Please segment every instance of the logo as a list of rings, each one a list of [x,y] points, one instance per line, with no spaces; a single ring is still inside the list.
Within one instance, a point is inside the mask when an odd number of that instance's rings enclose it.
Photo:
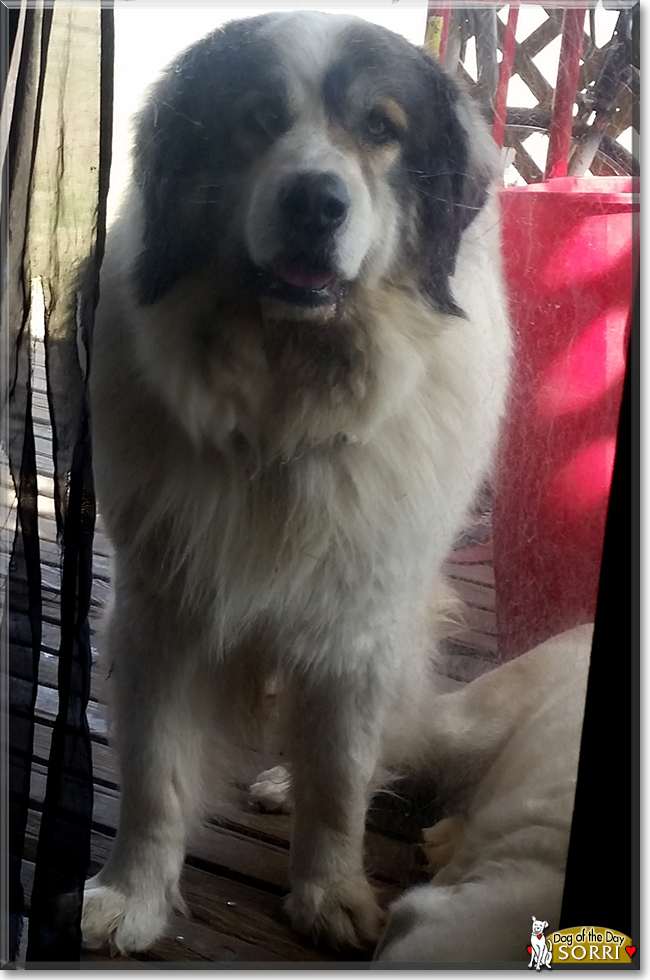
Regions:
[[[551,970],[552,956],[552,943],[547,941],[544,935],[544,930],[548,925],[548,921],[537,920],[533,914],[532,919],[532,924],[531,943],[527,948],[531,957],[528,967],[534,968],[538,971],[544,966]]]
[[[557,930],[546,937],[543,931],[549,926],[545,920],[538,920],[532,915],[532,931],[530,943],[527,948],[530,957],[529,968],[539,970],[543,967],[550,969],[552,964],[567,964],[588,963],[592,966],[605,963],[631,963],[637,949],[628,936],[615,930],[598,926],[575,927],[568,929]]]

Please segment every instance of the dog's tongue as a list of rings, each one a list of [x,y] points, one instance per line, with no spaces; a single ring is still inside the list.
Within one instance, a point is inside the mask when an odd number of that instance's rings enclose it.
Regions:
[[[272,269],[276,276],[292,286],[303,289],[318,290],[323,289],[332,281],[333,277],[331,273],[311,271],[305,271],[289,264],[279,263]]]

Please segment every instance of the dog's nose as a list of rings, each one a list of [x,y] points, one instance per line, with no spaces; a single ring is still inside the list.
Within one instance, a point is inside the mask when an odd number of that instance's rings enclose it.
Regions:
[[[281,194],[280,203],[284,217],[291,227],[298,231],[314,233],[333,233],[345,220],[350,207],[350,197],[344,182],[336,174],[316,172],[303,172],[296,175],[285,185]]]

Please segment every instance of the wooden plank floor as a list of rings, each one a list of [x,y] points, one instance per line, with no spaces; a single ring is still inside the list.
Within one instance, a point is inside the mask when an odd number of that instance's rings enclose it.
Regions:
[[[182,888],[189,916],[174,915],[168,934],[146,954],[136,958],[114,957],[112,965],[179,963],[308,963],[336,961],[333,953],[315,947],[294,933],[282,915],[282,899],[288,888],[290,817],[256,813],[248,807],[244,790],[240,790],[231,804],[213,812],[203,831],[191,842],[183,876]],[[55,532],[51,443],[42,348],[36,347],[34,413],[39,482],[39,509],[43,586],[43,635],[36,714],[35,748],[26,852],[23,873],[26,892],[29,897],[46,777],[52,727],[58,708],[56,682],[59,624],[60,555]],[[425,782],[406,784],[401,795],[379,798],[371,809],[366,844],[367,868],[384,905],[408,886],[424,879],[418,845],[419,828],[437,820],[435,790]],[[450,685],[471,679],[497,664],[497,650],[491,542],[471,542],[451,555],[444,569],[465,604],[466,627],[445,645],[443,668]],[[93,817],[91,873],[98,871],[108,855],[116,827],[119,795],[115,755],[108,743],[101,679],[98,669],[93,674],[88,715],[92,739],[95,794]],[[94,631],[109,593],[110,544],[102,532],[100,518],[95,539],[91,626]],[[83,958],[89,963],[107,959],[107,954],[86,953]]]

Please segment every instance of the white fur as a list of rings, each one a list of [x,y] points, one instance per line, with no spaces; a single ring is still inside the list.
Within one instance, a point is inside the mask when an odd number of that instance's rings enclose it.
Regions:
[[[299,86],[304,91],[316,92],[320,81],[336,57],[340,36],[344,29],[355,22],[355,18],[347,15],[332,16],[318,11],[302,11],[297,17],[295,13],[284,14],[268,29],[281,52],[282,62],[288,67],[293,87]]]
[[[512,961],[525,962],[527,945],[534,947],[529,966],[549,965],[546,944],[535,937],[547,926],[558,928],[574,800],[590,651],[592,626],[583,626],[557,637],[531,652],[479,678],[457,692],[441,696],[431,705],[430,764],[446,775],[447,782],[469,782],[465,818],[455,852],[431,884],[413,889],[391,907],[385,935],[376,958],[383,963]],[[535,923],[531,941],[531,915]]]
[[[291,414],[278,412],[272,378],[251,324],[241,319],[236,357],[197,364],[184,324],[204,303],[204,283],[188,278],[154,307],[138,307],[126,277],[141,234],[137,194],[107,243],[93,356],[92,389],[96,478],[102,512],[116,548],[115,603],[106,640],[115,686],[116,737],[121,761],[122,799],[119,831],[111,858],[87,890],[83,921],[85,941],[95,945],[110,941],[120,949],[143,950],[163,931],[167,906],[176,901],[186,835],[199,815],[203,784],[214,776],[205,767],[206,733],[218,732],[224,756],[252,736],[247,722],[263,701],[266,679],[278,672],[285,682],[282,698],[295,808],[289,912],[298,929],[341,946],[370,942],[378,933],[380,915],[362,868],[362,843],[368,788],[380,759],[402,753],[405,729],[428,717],[431,584],[492,457],[506,393],[510,340],[501,282],[496,202],[492,201],[465,232],[452,289],[468,319],[439,315],[414,293],[368,293],[366,316],[372,324],[375,368],[352,403],[330,400],[325,409],[309,390],[291,391]],[[261,449],[257,467],[243,468],[231,443],[236,430]]]

